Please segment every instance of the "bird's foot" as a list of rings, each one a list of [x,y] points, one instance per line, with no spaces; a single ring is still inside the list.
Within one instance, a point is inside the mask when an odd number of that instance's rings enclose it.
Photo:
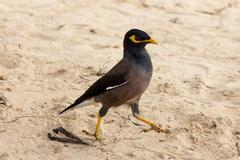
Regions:
[[[152,127],[148,129],[144,129],[140,132],[148,132],[153,130],[159,133],[161,132],[164,133],[171,133],[170,129],[166,128],[163,128],[159,125],[157,125],[155,124],[150,126]]]
[[[100,136],[95,134],[94,133],[94,137],[95,137],[97,141],[102,141],[106,139]]]
[[[96,132],[92,134],[93,133],[89,133],[89,132],[85,130],[81,131],[87,135],[92,136],[94,136],[95,137],[97,141],[103,141],[105,139],[103,137],[99,136]]]

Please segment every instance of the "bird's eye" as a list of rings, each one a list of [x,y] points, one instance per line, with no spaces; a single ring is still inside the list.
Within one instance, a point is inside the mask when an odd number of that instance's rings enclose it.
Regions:
[[[139,41],[143,40],[143,39],[137,36],[135,36],[135,39]]]

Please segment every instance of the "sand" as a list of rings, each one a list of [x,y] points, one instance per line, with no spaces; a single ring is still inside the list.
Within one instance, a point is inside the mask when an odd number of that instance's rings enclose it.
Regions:
[[[122,159],[137,160],[173,160],[177,159],[200,160],[235,160],[240,159],[240,48],[240,0],[207,0],[199,1],[129,0],[97,1],[49,0],[17,1],[1,0],[0,7],[0,120],[0,160],[38,160],[42,159],[61,160],[78,160],[118,160]],[[129,108],[125,106],[110,110],[104,120],[101,130],[101,134],[105,139],[101,144],[85,134],[81,130],[94,131],[99,105],[83,108],[58,116],[58,112],[67,106],[77,98],[96,80],[122,58],[122,42],[124,33],[132,28],[143,29],[159,41],[159,45],[148,45],[147,49],[151,55],[154,67],[153,78],[149,87],[140,101],[141,110],[144,115],[155,122],[171,129],[172,134],[157,133],[153,131],[145,133],[139,132],[149,127],[134,119]],[[49,141],[47,134],[60,125],[92,144],[88,146],[76,144],[65,144]],[[137,127],[134,123],[141,124]]]

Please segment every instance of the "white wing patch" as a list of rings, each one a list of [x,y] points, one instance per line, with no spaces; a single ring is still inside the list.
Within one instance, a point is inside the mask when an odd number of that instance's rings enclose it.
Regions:
[[[118,85],[112,86],[107,87],[106,90],[110,90],[124,85],[128,83],[128,81],[127,81],[123,83]]]

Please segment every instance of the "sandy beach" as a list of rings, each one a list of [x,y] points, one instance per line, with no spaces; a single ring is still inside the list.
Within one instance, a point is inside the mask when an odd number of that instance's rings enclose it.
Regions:
[[[98,0],[79,1],[69,0],[24,0],[18,1],[0,0],[0,7],[0,160],[124,160],[235,160],[240,159],[240,6],[240,0],[183,1],[177,0],[170,1],[158,0]],[[144,116],[171,130],[170,134],[151,132],[143,133],[139,131],[150,127],[134,119],[129,106],[121,106],[110,110],[103,120],[101,135],[106,139],[101,143],[95,141],[93,137],[86,136],[81,130],[94,131],[100,105],[90,106],[72,111],[60,116],[57,114],[82,94],[88,87],[105,73],[123,57],[122,43],[125,32],[133,28],[142,29],[158,40],[159,45],[150,45],[146,47],[151,56],[154,68],[152,82],[140,101],[140,108]],[[92,144],[91,146],[76,144],[66,144],[50,141],[46,135],[60,125]]]

